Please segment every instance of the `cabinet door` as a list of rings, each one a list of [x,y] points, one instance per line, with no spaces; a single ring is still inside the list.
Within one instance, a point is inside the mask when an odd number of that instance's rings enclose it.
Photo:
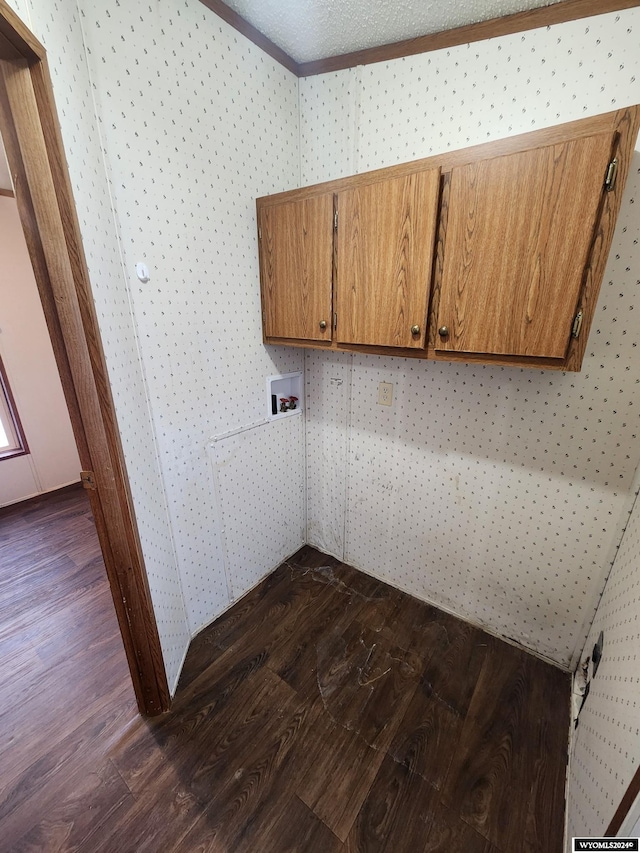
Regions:
[[[341,191],[338,195],[337,298],[337,340],[341,343],[366,344],[395,347],[425,347],[425,333],[438,202],[440,170],[434,169]]]
[[[435,348],[440,351],[565,358],[603,190],[604,179],[612,147],[612,134],[601,134],[452,169],[449,207],[437,327],[447,329],[436,336]]]
[[[265,337],[276,337],[330,342],[332,326],[333,216],[333,193],[328,193],[317,197],[261,207],[259,223],[261,231],[260,249]]]

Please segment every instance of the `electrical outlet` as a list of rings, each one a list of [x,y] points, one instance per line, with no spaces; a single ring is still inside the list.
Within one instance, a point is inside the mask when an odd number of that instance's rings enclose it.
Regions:
[[[379,382],[378,400],[378,404],[387,406],[391,406],[393,401],[393,384],[386,382]]]

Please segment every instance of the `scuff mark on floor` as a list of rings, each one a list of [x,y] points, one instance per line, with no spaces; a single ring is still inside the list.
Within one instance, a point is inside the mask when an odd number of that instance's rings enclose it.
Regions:
[[[292,580],[310,575],[314,581],[328,585],[347,595],[355,597],[361,600],[371,602],[380,600],[379,596],[368,596],[361,592],[350,587],[336,576],[332,566],[321,566],[312,568],[297,566],[287,561],[283,564],[288,567],[292,573]]]

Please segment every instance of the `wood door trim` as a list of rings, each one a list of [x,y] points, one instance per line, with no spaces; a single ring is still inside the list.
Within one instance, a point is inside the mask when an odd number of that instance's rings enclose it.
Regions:
[[[621,801],[604,834],[607,837],[615,837],[633,804],[640,793],[640,768],[638,768],[635,773]]]
[[[0,43],[0,58],[22,58],[32,62],[46,59],[46,52],[43,46],[7,3],[6,0],[0,0]]]
[[[45,55],[39,53],[36,40],[25,37],[25,28],[4,1],[0,0],[0,33],[23,54],[22,60],[9,59],[0,46],[0,116],[7,155],[15,181],[16,199],[57,362],[83,469],[94,472],[97,488],[89,494],[138,705],[142,713],[154,716],[170,706],[170,694],[138,534],[90,285]]]
[[[499,37],[635,7],[640,5],[640,0],[563,0],[559,3],[452,29],[335,56],[307,62],[298,62],[240,16],[221,0],[200,0],[203,4],[298,77],[307,77],[351,68],[355,66],[387,61]]]

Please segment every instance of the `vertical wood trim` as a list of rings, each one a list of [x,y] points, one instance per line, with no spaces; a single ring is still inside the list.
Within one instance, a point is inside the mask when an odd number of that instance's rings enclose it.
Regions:
[[[16,198],[57,361],[83,468],[94,472],[98,488],[89,494],[140,712],[151,715],[168,710],[170,699],[163,659],[136,527],[112,400],[58,123],[46,60],[33,60],[33,51],[24,49],[30,62],[0,60],[0,117],[9,161],[16,181]],[[5,4],[0,0],[0,31],[6,36]]]
[[[605,832],[605,837],[615,837],[633,804],[640,793],[640,768],[638,768],[635,773],[618,807]]]

